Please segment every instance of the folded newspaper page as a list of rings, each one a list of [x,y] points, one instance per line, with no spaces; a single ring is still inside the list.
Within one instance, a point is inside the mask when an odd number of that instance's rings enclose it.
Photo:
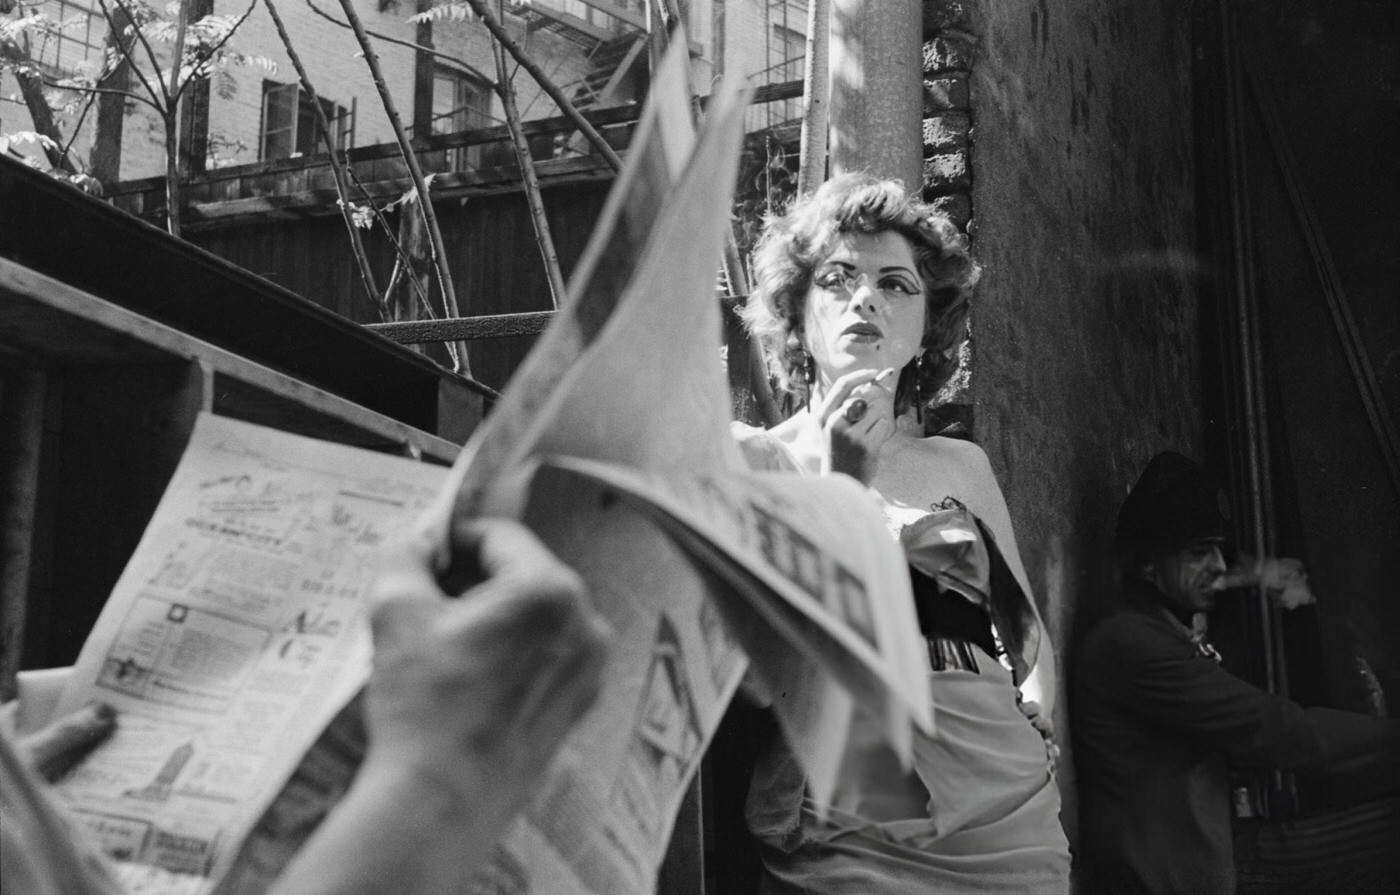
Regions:
[[[614,636],[596,704],[568,736],[543,788],[499,844],[487,868],[468,891],[496,893],[652,893],[680,803],[745,669],[744,657],[713,601],[706,599],[705,579],[691,572],[688,559],[654,523],[618,501],[605,501],[594,487],[571,487],[564,492],[532,487],[520,517],[588,583],[593,604],[613,628]]]
[[[190,442],[143,537],[86,642],[56,710],[60,714],[99,698],[117,707],[121,721],[115,734],[57,786],[61,800],[89,826],[131,884],[162,891],[207,892],[231,865],[236,852],[323,730],[367,679],[370,652],[365,599],[378,545],[419,517],[440,487],[447,470],[400,458],[309,439],[206,414],[198,420]],[[180,874],[155,886],[153,876]]]
[[[918,644],[903,633],[918,627],[901,548],[882,533],[883,517],[869,491],[845,476],[817,479],[795,474],[757,472],[694,476],[655,475],[608,463],[566,457],[543,459],[534,485],[560,477],[553,489],[567,494],[570,479],[585,479],[607,487],[605,494],[621,497],[669,534],[687,554],[728,583],[732,593],[713,592],[740,640],[755,622],[777,633],[786,650],[748,649],[759,671],[761,660],[775,656],[779,664],[797,660],[848,689],[857,702],[885,724],[885,736],[899,755],[907,755],[912,742],[912,721],[928,731],[933,725],[930,696]],[[819,795],[829,792],[824,777],[808,783]],[[794,749],[811,748],[798,740]],[[814,753],[808,762],[824,760]]]

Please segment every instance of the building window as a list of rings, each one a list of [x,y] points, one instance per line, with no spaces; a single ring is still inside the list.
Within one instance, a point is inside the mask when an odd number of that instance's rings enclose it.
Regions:
[[[310,95],[301,89],[300,85],[264,81],[260,159],[265,160],[317,154],[323,148]],[[328,119],[337,148],[343,150],[353,146],[354,119],[354,107],[347,108],[323,97],[318,97],[322,109]]]
[[[806,45],[805,35],[800,31],[776,23],[773,27],[773,82],[779,83],[802,79],[804,72]]]
[[[491,113],[493,96],[490,86],[458,69],[444,65],[437,65],[434,72],[432,100],[432,133],[439,135],[492,126],[493,121]],[[482,147],[478,145],[451,150],[451,168],[456,171],[480,167]]]
[[[775,23],[772,27],[772,41],[770,49],[770,65],[768,83],[775,84],[798,81],[804,77],[806,44],[805,35],[800,31]],[[801,100],[784,100],[769,104],[770,126],[799,118],[801,113]]]
[[[75,73],[82,63],[90,59],[100,63],[103,58],[107,27],[104,19],[87,0],[47,0],[42,11],[49,16],[51,24],[41,30],[30,31],[28,52],[31,58],[43,68],[51,72]]]

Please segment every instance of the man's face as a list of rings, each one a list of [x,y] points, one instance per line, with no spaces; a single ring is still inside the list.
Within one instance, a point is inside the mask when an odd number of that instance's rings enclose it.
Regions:
[[[1214,607],[1216,595],[1221,587],[1226,566],[1218,541],[1201,540],[1190,542],[1174,550],[1164,551],[1152,560],[1149,576],[1165,596],[1170,608],[1185,612],[1208,612]]]

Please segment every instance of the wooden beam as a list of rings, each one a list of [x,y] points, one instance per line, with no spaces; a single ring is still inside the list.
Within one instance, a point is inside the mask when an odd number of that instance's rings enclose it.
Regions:
[[[6,259],[24,258],[23,266],[289,375],[315,384],[361,405],[429,432],[434,426],[439,380],[453,376],[427,357],[372,334],[353,321],[193,245],[172,238],[120,210],[12,160],[0,156],[0,218],[26,221],[29,227],[0,227],[0,268]],[[73,263],[73,245],[83,246],[82,263]],[[462,382],[488,396],[495,393],[463,378]],[[0,326],[0,341],[8,341],[13,332]]]
[[[208,202],[190,203],[187,225],[196,229],[201,225],[225,224],[243,218],[286,219],[339,213],[336,192],[331,189],[312,189]],[[434,178],[432,192],[434,200],[440,202],[467,197],[479,197],[520,191],[522,187],[517,167],[511,166],[439,175]],[[611,179],[615,172],[601,159],[588,157],[543,161],[535,164],[543,187],[548,188],[576,183]],[[361,181],[368,199],[395,200],[409,188],[406,178],[377,181]]]
[[[601,90],[597,92],[595,103],[602,105],[608,102],[636,61],[647,42],[645,36],[639,35],[633,41],[623,58],[618,64]]]
[[[69,334],[69,343],[59,347],[59,361],[73,362],[72,354],[93,347],[103,362],[115,368],[121,344],[129,344],[144,367],[154,367],[153,354],[169,360],[194,361],[222,382],[214,400],[214,412],[251,419],[254,415],[244,410],[257,398],[266,408],[278,403],[290,409],[283,424],[288,431],[354,443],[344,435],[357,432],[360,444],[404,445],[421,455],[451,463],[460,448],[448,440],[365,407],[302,380],[274,370],[0,258],[0,330],[22,350],[43,352],[43,346],[29,341],[34,330],[46,331],[61,324]],[[35,325],[49,318],[44,326]]]
[[[645,17],[607,0],[578,0],[584,5],[600,11],[636,28],[645,30],[647,26]]]
[[[486,316],[398,322],[377,324],[367,324],[366,328],[401,344],[416,344],[462,340],[474,340],[503,337],[536,335],[541,333],[555,315],[555,311],[540,311]]]

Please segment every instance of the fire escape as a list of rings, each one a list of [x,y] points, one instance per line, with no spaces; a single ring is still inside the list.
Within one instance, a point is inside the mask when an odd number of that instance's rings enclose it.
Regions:
[[[572,3],[556,0],[552,3],[536,2],[521,6],[515,11],[526,21],[527,33],[548,33],[579,46],[587,55],[588,69],[582,78],[561,86],[578,109],[604,108],[639,96],[645,86],[645,68],[636,65],[643,55],[649,33],[643,0],[576,0]],[[565,10],[571,7],[583,16]]]

